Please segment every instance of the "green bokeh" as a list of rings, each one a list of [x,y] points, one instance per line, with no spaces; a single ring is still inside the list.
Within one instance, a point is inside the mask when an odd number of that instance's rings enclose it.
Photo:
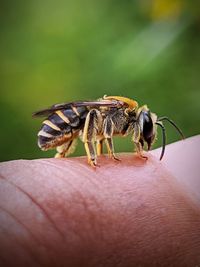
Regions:
[[[0,90],[1,148],[0,161],[24,158],[28,159],[52,156],[54,151],[42,152],[37,146],[37,132],[41,124],[41,120],[32,119],[31,112],[61,102],[85,99],[96,99],[104,95],[121,95],[136,99],[141,104],[148,104],[152,111],[160,115],[166,115],[173,119],[182,129],[186,137],[199,133],[200,69],[200,22],[198,13],[194,7],[186,2],[179,15],[172,17],[157,19],[151,17],[151,6],[142,7],[139,1],[100,1],[94,0],[80,1],[1,1],[0,17],[1,29],[1,51],[0,74],[1,85]],[[129,138],[124,139],[116,138],[115,143],[116,151],[132,151],[133,147]],[[174,129],[167,126],[168,143],[178,140],[178,136]],[[83,145],[79,142],[75,155],[84,155]],[[154,146],[160,146],[160,139]]]

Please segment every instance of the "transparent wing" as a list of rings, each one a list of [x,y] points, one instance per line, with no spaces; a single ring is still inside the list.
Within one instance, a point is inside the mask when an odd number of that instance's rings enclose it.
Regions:
[[[46,109],[41,110],[33,113],[33,117],[37,117],[50,115],[52,113],[58,110],[62,110],[65,109],[73,107],[71,106],[78,107],[84,106],[93,107],[99,107],[103,106],[108,107],[122,107],[124,104],[124,102],[116,100],[101,100],[97,101],[86,101],[74,102],[70,102],[58,104],[56,104]]]

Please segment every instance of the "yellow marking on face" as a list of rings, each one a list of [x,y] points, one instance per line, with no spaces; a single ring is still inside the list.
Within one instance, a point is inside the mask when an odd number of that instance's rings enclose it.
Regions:
[[[59,131],[61,131],[61,129],[50,121],[49,120],[45,120],[44,122],[43,120],[43,124],[45,124],[52,128],[53,129]]]
[[[139,113],[142,111],[149,111],[149,107],[148,109],[147,105],[145,105],[141,106],[138,110],[138,114]]]
[[[55,137],[53,135],[46,132],[42,130],[41,129],[38,133],[38,136],[43,136],[49,138]]]
[[[68,124],[70,123],[70,120],[59,110],[55,112],[62,120]]]
[[[80,115],[78,112],[76,107],[72,106],[71,107],[72,109],[77,116],[81,116]]]
[[[127,104],[130,109],[132,110],[137,109],[138,105],[138,103],[134,100],[124,97],[118,96],[104,96],[104,99],[109,100],[116,100],[121,101]]]

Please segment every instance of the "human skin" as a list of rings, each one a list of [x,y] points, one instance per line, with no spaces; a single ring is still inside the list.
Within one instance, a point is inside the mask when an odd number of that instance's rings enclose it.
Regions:
[[[135,154],[120,154],[121,162],[114,161],[106,156],[100,157],[98,161],[101,167],[93,168],[88,166],[86,157],[61,159],[20,160],[0,163],[0,266],[4,267],[11,266],[82,266],[125,266],[200,266],[200,168],[199,164],[200,148],[200,135],[166,146],[166,155],[161,163],[158,159],[159,150],[146,153],[148,160],[141,159]]]

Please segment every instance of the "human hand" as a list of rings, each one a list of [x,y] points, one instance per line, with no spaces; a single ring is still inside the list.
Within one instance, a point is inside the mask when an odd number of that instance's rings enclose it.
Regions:
[[[115,162],[105,156],[100,157],[99,163],[102,167],[94,169],[87,165],[85,157],[78,158],[56,159],[20,160],[1,163],[0,170],[0,266],[55,266],[147,266],[198,266],[200,262],[200,181],[199,158],[200,135],[167,146],[165,156],[162,162],[158,161],[157,150],[147,154],[149,158],[147,161],[139,158],[134,154],[120,154],[121,162]]]

